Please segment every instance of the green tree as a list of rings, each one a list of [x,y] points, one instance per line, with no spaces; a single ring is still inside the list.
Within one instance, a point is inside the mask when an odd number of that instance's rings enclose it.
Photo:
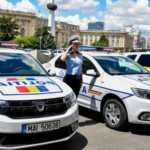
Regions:
[[[69,46],[67,42],[65,42],[63,46],[63,48],[67,48]]]
[[[99,40],[94,43],[93,42],[93,46],[100,47],[105,48],[103,47],[108,47],[109,46],[109,42],[105,35],[102,35],[100,39],[101,40]]]
[[[28,48],[35,49],[39,48],[39,39],[37,37],[33,36],[17,36],[15,40],[19,46],[19,47],[24,48]]]
[[[35,34],[35,35],[39,40],[40,45],[39,46],[41,45],[41,48],[44,49],[55,49],[56,47],[56,43],[55,39],[49,32],[49,28],[47,27],[41,27],[43,28],[39,28]]]
[[[10,17],[1,16],[3,17],[0,17],[0,40],[7,41],[7,40],[11,40],[17,35],[18,35],[19,32],[18,31],[19,27],[17,23],[15,22],[17,21]]]

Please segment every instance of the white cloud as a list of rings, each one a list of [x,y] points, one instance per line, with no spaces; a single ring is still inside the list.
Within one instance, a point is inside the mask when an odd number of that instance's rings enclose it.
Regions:
[[[58,11],[56,11],[56,20],[65,22],[77,25],[79,25],[81,29],[87,29],[88,23],[89,22],[99,21],[98,20],[96,17],[96,13],[99,14],[98,12],[95,12],[95,8],[99,5],[100,1],[101,0],[55,0],[56,4],[60,4],[58,6]],[[74,10],[79,11],[79,13],[74,15],[63,16],[61,15],[62,11],[67,11],[70,10]],[[42,5],[46,6],[48,0],[38,0],[38,2]],[[80,16],[80,12],[84,12],[85,16],[86,15],[88,16],[82,17]],[[53,0],[49,0],[50,3]],[[87,15],[92,14],[89,16]]]
[[[88,9],[92,9],[97,7],[99,3],[98,1],[92,0],[75,0],[77,1],[71,0],[64,0],[65,3],[61,3],[62,5],[62,9],[66,10],[73,9],[82,9],[80,8]]]
[[[98,6],[99,2],[98,0],[56,0],[56,3],[59,4],[58,7],[64,10],[75,10],[83,8],[86,9],[92,9]],[[47,4],[48,0],[38,0],[39,3],[43,5],[46,5]],[[50,0],[49,0],[50,3],[52,1]]]
[[[61,21],[73,24],[78,25],[79,25],[81,29],[87,29],[88,22],[93,22],[98,21],[96,17],[92,16],[82,18],[77,14],[75,15],[66,17],[60,16],[59,15],[56,19],[59,21]]]
[[[37,11],[36,7],[32,4],[30,0],[20,0],[18,3],[14,4],[11,2],[7,0],[0,0],[0,9],[16,10],[19,11],[30,12],[37,13]]]
[[[16,4],[15,9],[20,11],[29,12],[37,13],[37,10],[35,6],[28,0],[22,0]]]
[[[150,30],[149,26],[150,24],[149,13],[150,15],[150,8],[148,5],[148,0],[136,0],[138,1],[132,0],[119,0],[115,2],[111,3],[111,0],[107,0],[108,5],[107,10],[105,13],[105,21],[107,28],[111,29],[114,28],[120,28],[126,25],[133,25],[138,27],[141,29],[146,28]]]
[[[36,0],[42,5],[46,5],[48,1],[48,0]],[[49,2],[50,2],[51,1],[49,1]]]
[[[13,4],[12,3],[7,1],[8,0],[0,0],[0,9],[13,9]]]

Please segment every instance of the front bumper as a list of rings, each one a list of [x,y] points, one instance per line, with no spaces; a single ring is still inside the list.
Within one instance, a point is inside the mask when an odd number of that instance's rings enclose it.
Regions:
[[[130,97],[124,100],[124,104],[125,103],[128,115],[128,120],[130,123],[139,124],[150,124],[150,121],[147,121],[140,119],[140,116],[144,113],[150,113],[150,100],[148,100],[134,96],[133,96],[131,97]]]
[[[0,138],[3,139],[5,136],[5,140],[1,140],[0,141],[4,141],[0,143],[0,149],[5,149],[10,150],[15,149],[26,148],[31,147],[44,145],[58,142],[65,141],[71,138],[75,133],[77,129],[78,121],[78,105],[76,104],[68,110],[65,114],[56,116],[40,118],[28,119],[12,119],[5,116],[0,115]],[[56,130],[48,132],[43,133],[27,134],[22,134],[22,125],[25,124],[35,123],[44,122],[55,121],[58,120],[60,121],[60,128]],[[76,126],[73,130],[72,125],[75,124],[76,124]],[[17,141],[15,140],[16,138],[17,140]],[[6,140],[7,138],[7,142]],[[29,140],[29,144],[28,142]]]

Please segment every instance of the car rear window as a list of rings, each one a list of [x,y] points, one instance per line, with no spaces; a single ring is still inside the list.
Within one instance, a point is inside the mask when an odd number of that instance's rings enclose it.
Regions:
[[[150,67],[150,55],[141,55],[141,56],[138,61],[138,64],[139,62],[142,66],[149,67]]]

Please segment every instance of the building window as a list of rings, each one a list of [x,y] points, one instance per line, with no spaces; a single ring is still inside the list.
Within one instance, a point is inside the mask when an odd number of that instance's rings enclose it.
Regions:
[[[119,38],[117,38],[117,42],[116,46],[119,47],[120,46],[120,42]]]
[[[21,28],[21,35],[25,35],[25,29],[23,28]]]

